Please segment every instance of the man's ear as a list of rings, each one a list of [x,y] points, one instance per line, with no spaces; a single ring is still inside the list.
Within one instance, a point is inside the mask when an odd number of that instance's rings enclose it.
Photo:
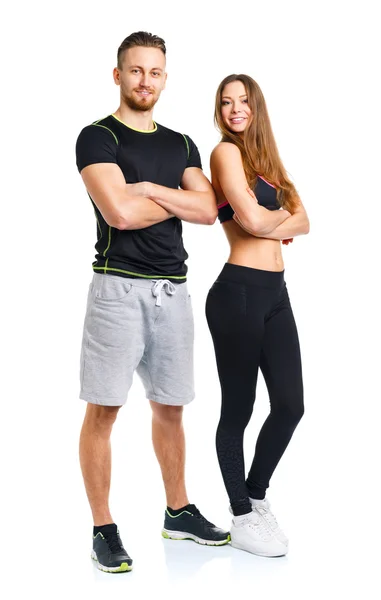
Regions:
[[[116,66],[113,70],[113,78],[116,85],[120,85],[120,72],[118,68]]]

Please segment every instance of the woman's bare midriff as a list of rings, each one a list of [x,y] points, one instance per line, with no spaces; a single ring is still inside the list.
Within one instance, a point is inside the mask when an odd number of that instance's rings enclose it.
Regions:
[[[227,262],[238,265],[262,270],[273,271],[284,271],[284,266],[280,241],[261,238],[257,238],[246,232],[234,221],[234,220],[223,222],[222,225],[230,245],[230,254]]]

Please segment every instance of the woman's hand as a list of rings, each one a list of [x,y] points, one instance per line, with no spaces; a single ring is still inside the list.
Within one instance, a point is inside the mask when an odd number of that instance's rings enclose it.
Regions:
[[[247,189],[247,191],[254,200],[258,203],[258,201],[253,191],[249,186]],[[293,238],[290,238],[282,240],[282,244],[287,245],[293,242]],[[238,219],[234,215],[234,219],[242,228],[242,225]]]

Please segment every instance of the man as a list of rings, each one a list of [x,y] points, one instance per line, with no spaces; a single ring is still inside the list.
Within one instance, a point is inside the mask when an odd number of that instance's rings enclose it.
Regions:
[[[81,357],[81,398],[88,402],[80,439],[80,461],[86,489],[94,520],[92,555],[100,569],[111,572],[132,570],[132,561],[123,546],[108,505],[111,465],[110,434],[120,406],[125,403],[135,369],[141,377],[152,409],[152,434],[154,449],[161,468],[167,500],[163,536],[172,539],[190,538],[202,544],[221,545],[229,541],[230,535],[208,522],[188,499],[184,479],[185,446],[182,418],[183,407],[193,399],[193,316],[186,281],[186,253],[183,246],[181,219],[194,223],[213,224],[217,213],[213,189],[203,173],[197,148],[190,138],[153,122],[153,109],[166,83],[165,42],[160,38],[145,32],[136,32],[125,38],[118,50],[118,61],[113,73],[115,83],[120,86],[120,106],[115,113],[83,129],[76,143],[77,165],[94,207],[97,220],[96,260],[93,264],[94,276],[89,292]]]

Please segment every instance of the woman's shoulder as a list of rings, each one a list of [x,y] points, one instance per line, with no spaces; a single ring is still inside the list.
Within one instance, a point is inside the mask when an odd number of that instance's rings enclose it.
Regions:
[[[232,142],[228,141],[221,141],[216,145],[211,154],[211,158],[221,158],[227,156],[231,157],[234,156],[240,157],[241,153],[237,145]]]

